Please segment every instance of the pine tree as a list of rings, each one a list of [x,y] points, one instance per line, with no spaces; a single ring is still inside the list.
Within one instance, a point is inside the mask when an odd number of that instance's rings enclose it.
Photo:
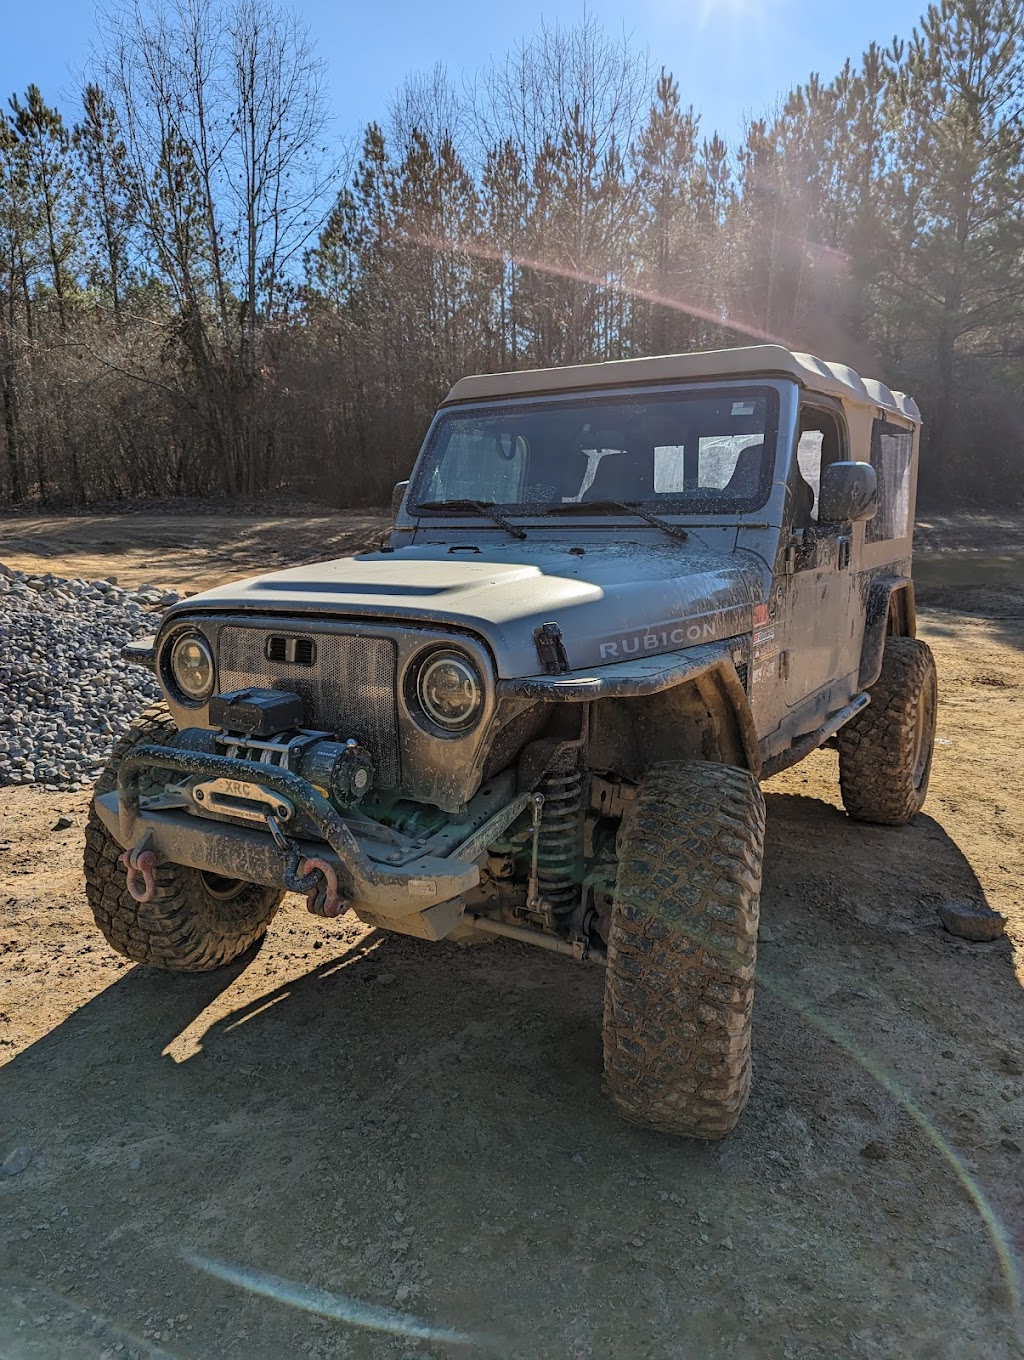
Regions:
[[[357,279],[356,245],[357,241],[357,220],[355,199],[350,189],[346,187],[339,192],[336,202],[314,244],[303,255],[303,265],[308,297],[326,304],[336,313],[352,308],[355,302]]]
[[[76,281],[71,262],[77,242],[78,225],[81,212],[81,193],[70,154],[71,138],[60,113],[46,104],[37,86],[30,84],[23,104],[15,95],[10,101],[14,132],[23,145],[29,191],[39,202],[49,279],[56,300],[61,333],[67,330],[69,294],[74,290]]]
[[[22,427],[20,409],[19,366],[25,335],[31,336],[30,274],[34,238],[38,227],[30,194],[26,149],[7,117],[0,110],[0,395],[3,405],[5,448],[10,497],[16,504],[24,499],[26,488],[22,465]]]
[[[138,215],[138,197],[113,107],[98,84],[88,83],[83,90],[83,120],[74,127],[73,142],[81,161],[84,205],[83,228],[90,249],[90,275],[94,284],[112,308],[115,318],[119,316],[129,275],[129,240]]]
[[[692,281],[686,262],[696,246],[694,218],[699,120],[692,109],[682,109],[677,83],[663,68],[657,82],[654,100],[634,151],[640,208],[640,252],[644,264],[640,285],[650,300],[634,310],[639,346],[655,353],[669,352],[674,345],[685,346],[687,326],[679,320],[687,305],[687,290]]]
[[[911,317],[914,351],[903,361],[925,381],[930,398],[933,447],[939,461],[938,482],[951,493],[959,458],[974,442],[960,382],[971,355],[1012,351],[1024,338],[1021,316],[1024,289],[1024,3],[1020,0],[944,0],[930,7],[893,77],[892,108],[899,122],[895,153],[904,170],[897,189],[894,215],[899,231],[889,283]]]
[[[499,145],[487,151],[482,175],[481,198],[488,254],[482,255],[480,273],[495,298],[497,345],[495,359],[499,368],[516,367],[521,354],[523,254],[534,193],[528,179],[524,160],[511,138],[505,138]]]

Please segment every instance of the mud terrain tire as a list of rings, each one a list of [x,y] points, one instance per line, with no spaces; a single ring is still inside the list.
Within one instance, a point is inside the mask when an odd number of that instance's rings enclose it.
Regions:
[[[881,674],[870,690],[871,704],[840,730],[837,741],[842,799],[848,814],[855,819],[887,825],[905,825],[921,810],[925,800],[933,753],[937,707],[936,667],[930,648],[922,641],[904,637],[891,637],[886,640]]]
[[[750,1042],[765,816],[764,801],[756,781],[746,771],[705,761],[654,765],[644,778],[629,822],[624,826],[609,936],[604,1018],[605,1088],[625,1119],[665,1132],[709,1140],[722,1139],[734,1128],[747,1101],[750,1082]]]
[[[151,903],[136,903],[127,890],[125,869],[118,862],[122,849],[92,808],[87,823],[84,859],[87,898],[101,932],[116,951],[137,962],[168,970],[193,972],[208,971],[231,962],[264,934],[283,894],[261,885],[223,880],[180,865],[162,864],[156,868],[157,891]],[[144,743],[163,744],[176,729],[164,704],[160,703],[145,710],[116,745],[95,790],[104,794],[116,787],[118,763],[128,751]]]

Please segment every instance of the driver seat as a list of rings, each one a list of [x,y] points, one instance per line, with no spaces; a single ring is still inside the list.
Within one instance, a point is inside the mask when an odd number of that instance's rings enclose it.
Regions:
[[[756,495],[760,482],[765,446],[762,442],[757,444],[750,445],[741,450],[731,476],[725,488],[726,495],[739,499],[746,499]]]

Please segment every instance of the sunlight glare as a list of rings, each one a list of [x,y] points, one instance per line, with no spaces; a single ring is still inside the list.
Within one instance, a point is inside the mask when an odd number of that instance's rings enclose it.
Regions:
[[[698,32],[703,33],[712,28],[727,29],[734,38],[738,36],[742,27],[753,26],[759,29],[763,28],[765,20],[765,0],[693,0],[687,8],[696,18]]]

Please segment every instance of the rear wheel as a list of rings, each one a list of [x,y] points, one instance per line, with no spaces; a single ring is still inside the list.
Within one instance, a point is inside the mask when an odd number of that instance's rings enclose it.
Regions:
[[[119,862],[122,849],[93,808],[87,822],[85,856],[86,893],[97,924],[110,945],[118,952],[138,962],[173,971],[209,971],[232,961],[264,934],[283,896],[276,889],[174,864],[159,864],[155,870],[156,890],[152,901],[140,904],[128,893],[125,868]],[[165,744],[176,728],[163,703],[148,708],[118,742],[96,787],[99,794],[116,788],[119,761],[136,746],[148,743]]]
[[[627,1119],[666,1132],[711,1140],[722,1138],[734,1128],[749,1096],[750,1042],[764,831],[764,803],[757,782],[745,771],[704,761],[655,765],[644,778],[629,823],[624,826],[609,936],[604,1019],[605,1084],[615,1105]]]
[[[837,739],[841,788],[844,805],[852,818],[881,824],[904,825],[920,811],[925,800],[933,755],[937,708],[937,683],[935,663],[930,648],[922,641],[904,637],[891,637],[886,640],[881,675],[870,691],[871,704],[840,730]]]

